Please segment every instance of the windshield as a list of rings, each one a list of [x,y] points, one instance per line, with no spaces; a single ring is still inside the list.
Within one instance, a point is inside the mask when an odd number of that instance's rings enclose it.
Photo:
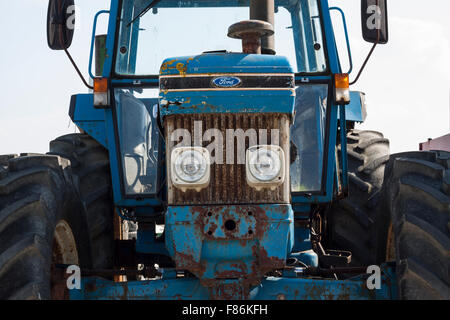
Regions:
[[[187,1],[165,0],[158,1],[150,0],[122,0],[122,6],[116,58],[116,73],[125,76],[141,76],[158,75],[161,64],[166,58],[197,55],[210,51],[242,52],[242,45],[240,40],[232,39],[227,36],[229,26],[237,22],[249,19],[249,0],[235,0],[227,1],[207,0]],[[297,73],[321,73],[327,70],[318,4],[318,0],[280,0],[275,2],[275,50],[277,55],[286,56]]]

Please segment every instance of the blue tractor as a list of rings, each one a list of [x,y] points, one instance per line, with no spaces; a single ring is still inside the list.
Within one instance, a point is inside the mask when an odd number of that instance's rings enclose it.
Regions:
[[[84,81],[90,92],[71,96],[69,115],[81,133],[65,135],[50,142],[50,153],[0,156],[0,299],[287,299],[449,299],[450,153],[439,151],[389,155],[389,141],[379,132],[355,130],[355,123],[365,122],[365,94],[350,91],[350,75],[352,67],[350,47],[346,33],[350,70],[342,70],[330,12],[345,20],[344,12],[322,0],[111,0],[110,8],[95,15],[89,66],[90,81]],[[73,0],[49,0],[47,39],[51,49],[64,51],[82,76],[68,50],[71,44],[75,25]],[[361,7],[363,38],[374,46],[388,42],[387,0],[362,0]],[[98,17],[109,16],[107,36],[96,34]]]

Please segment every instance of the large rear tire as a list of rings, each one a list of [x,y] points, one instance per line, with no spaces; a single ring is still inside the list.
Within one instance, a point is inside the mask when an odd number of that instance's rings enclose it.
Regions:
[[[327,215],[329,219],[328,224],[330,238],[327,245],[333,249],[347,250],[352,252],[352,265],[371,265],[380,260],[379,245],[376,240],[378,227],[375,222],[380,210],[379,193],[383,184],[385,166],[389,159],[389,141],[380,132],[351,130],[347,135],[348,170],[349,184],[349,194],[347,198],[334,203]],[[339,155],[341,150],[339,145]]]
[[[69,162],[56,156],[34,155],[23,154],[19,157],[14,155],[0,157],[0,300],[9,299],[38,299],[67,298],[68,294],[63,280],[63,285],[53,276],[57,273],[54,267],[55,263],[90,265],[89,242],[86,236],[87,224],[83,216],[79,214],[79,201],[73,185]]]
[[[396,260],[397,265],[398,293],[400,299],[450,299],[450,266],[449,262],[450,240],[450,153],[441,151],[434,152],[415,152],[393,155],[386,168],[384,193],[383,198],[386,205],[385,215],[379,217],[380,221],[390,221],[390,227],[385,234],[379,237],[386,242],[386,260]]]

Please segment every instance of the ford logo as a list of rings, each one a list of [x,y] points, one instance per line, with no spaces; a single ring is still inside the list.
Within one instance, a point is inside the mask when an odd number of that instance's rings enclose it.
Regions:
[[[236,87],[240,85],[242,81],[241,80],[241,79],[236,77],[222,76],[223,77],[218,77],[212,80],[212,82],[215,87],[230,88]]]

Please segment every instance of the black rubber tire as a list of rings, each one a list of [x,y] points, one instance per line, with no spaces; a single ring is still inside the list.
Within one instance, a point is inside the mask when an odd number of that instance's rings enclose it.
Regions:
[[[450,153],[441,151],[434,152],[415,152],[399,154],[392,156],[386,169],[384,195],[388,217],[379,217],[386,220],[390,218],[395,247],[395,257],[397,265],[397,274],[399,294],[400,299],[416,300],[431,299],[450,299],[450,266],[449,261],[450,237]]]
[[[79,262],[89,263],[88,247],[89,243],[85,233],[87,226],[84,219],[79,214],[78,200],[72,181],[69,162],[56,156],[22,154],[19,158],[17,155],[0,156],[0,300],[9,299],[17,300],[32,299],[51,299],[51,274],[52,250],[55,228],[58,222],[63,219],[68,223],[76,240]]]
[[[110,165],[108,151],[100,144],[88,135],[84,134],[70,134],[59,137],[55,140],[50,142],[50,150],[49,154],[56,155],[66,159],[70,160],[76,188],[79,193],[83,208],[83,213],[87,218],[91,251],[91,257],[92,265],[88,268],[99,269],[105,269],[112,268],[114,263],[114,204],[111,183]]]
[[[347,250],[352,252],[352,261],[351,265],[355,266],[375,264],[379,258],[377,239],[376,220],[380,207],[379,194],[383,184],[385,166],[389,159],[389,141],[380,132],[351,130],[347,135],[348,170],[349,184],[349,196],[345,199],[333,203],[327,214],[328,218],[328,248],[333,249]],[[339,144],[339,157],[341,148]]]

